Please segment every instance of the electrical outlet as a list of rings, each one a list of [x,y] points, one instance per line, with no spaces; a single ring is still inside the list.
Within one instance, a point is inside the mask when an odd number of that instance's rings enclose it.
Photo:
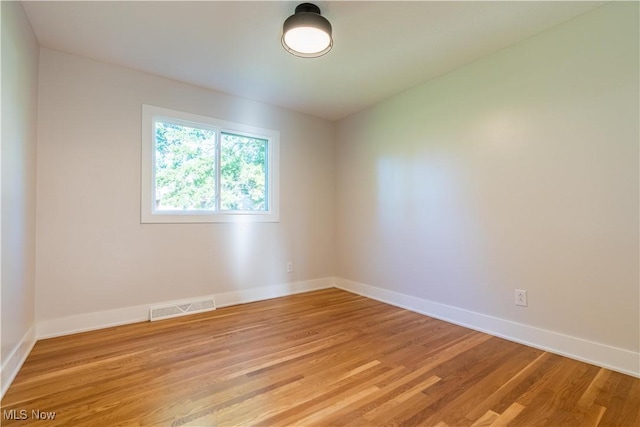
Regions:
[[[527,307],[528,306],[527,295],[527,291],[525,290],[516,289],[515,292],[515,305]]]
[[[292,273],[293,271],[293,262],[289,261],[287,264],[287,273]]]

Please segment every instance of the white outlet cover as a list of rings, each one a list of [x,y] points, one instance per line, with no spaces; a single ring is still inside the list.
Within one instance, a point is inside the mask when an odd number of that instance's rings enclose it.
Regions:
[[[527,291],[525,290],[516,289],[514,295],[515,301],[515,305],[520,306],[527,307],[528,305],[527,295]]]

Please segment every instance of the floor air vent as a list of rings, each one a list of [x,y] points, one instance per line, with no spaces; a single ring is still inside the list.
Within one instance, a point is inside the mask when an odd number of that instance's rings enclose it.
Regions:
[[[215,310],[215,301],[212,299],[201,300],[188,302],[182,302],[176,305],[158,306],[150,308],[150,321],[162,320],[192,314]]]

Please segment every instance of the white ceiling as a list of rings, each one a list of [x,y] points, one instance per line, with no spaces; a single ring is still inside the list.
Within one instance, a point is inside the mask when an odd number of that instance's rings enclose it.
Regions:
[[[264,1],[137,2],[127,1],[97,2],[93,1],[51,2],[28,1],[23,3],[37,38],[42,46],[120,65],[332,120],[342,118],[377,102],[526,38],[601,5],[604,2],[491,2],[475,1],[469,2],[393,1],[381,2],[315,1],[333,25],[334,47],[325,57],[305,60],[288,54],[280,44],[282,23],[302,1],[288,2]]]

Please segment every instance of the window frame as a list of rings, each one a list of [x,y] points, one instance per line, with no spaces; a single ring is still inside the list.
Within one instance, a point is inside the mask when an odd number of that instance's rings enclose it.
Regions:
[[[141,223],[217,223],[240,222],[279,222],[279,139],[280,135],[278,131],[237,123],[170,109],[142,104],[142,132],[141,169]],[[183,126],[195,127],[216,132],[216,145],[220,143],[222,134],[226,133],[263,139],[267,140],[266,183],[266,211],[227,211],[205,210],[155,210],[155,175],[156,153],[155,122],[160,120]],[[220,207],[220,157],[216,155],[216,205]],[[216,146],[216,152],[220,153],[220,147]]]

